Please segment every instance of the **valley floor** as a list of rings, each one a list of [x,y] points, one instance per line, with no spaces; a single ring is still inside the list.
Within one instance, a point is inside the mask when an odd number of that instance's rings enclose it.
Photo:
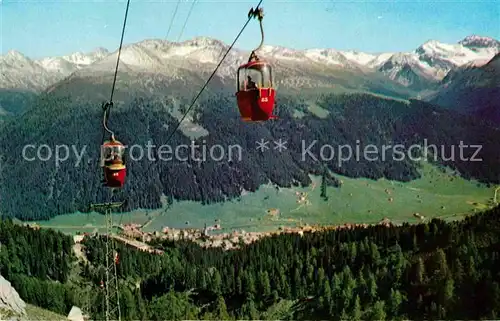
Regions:
[[[167,226],[171,228],[201,228],[218,224],[221,228],[218,233],[230,232],[236,230],[244,230],[250,232],[262,232],[276,230],[280,227],[292,227],[304,225],[341,225],[346,223],[371,224],[387,219],[396,225],[405,222],[416,223],[429,218],[436,217],[448,220],[460,219],[465,215],[483,210],[493,205],[494,201],[495,188],[473,181],[466,180],[451,172],[423,162],[421,170],[422,178],[406,183],[384,180],[353,179],[336,175],[342,182],[341,188],[328,187],[326,193],[328,200],[321,198],[321,177],[312,177],[314,184],[305,188],[277,188],[273,185],[264,185],[256,193],[246,193],[236,200],[203,206],[196,202],[182,201],[158,210],[139,210],[122,214],[116,214],[115,224],[120,225],[134,223],[143,225],[142,230],[146,232],[160,231]],[[58,216],[49,221],[37,222],[43,227],[50,227],[67,233],[104,231],[105,226],[104,217],[96,213],[73,213],[66,215]]]

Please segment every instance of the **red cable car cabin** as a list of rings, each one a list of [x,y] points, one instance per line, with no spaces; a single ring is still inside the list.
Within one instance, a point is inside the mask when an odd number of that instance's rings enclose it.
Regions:
[[[278,118],[273,114],[275,99],[275,90],[272,83],[272,67],[264,61],[260,60],[256,60],[240,66],[237,73],[237,81],[238,91],[236,94],[237,98],[237,102],[241,117],[243,121],[264,121]]]
[[[106,141],[102,147],[102,160],[104,171],[105,186],[113,188],[122,188],[125,182],[126,174],[126,167],[124,163],[123,159],[125,148],[122,143],[112,138],[110,141]]]

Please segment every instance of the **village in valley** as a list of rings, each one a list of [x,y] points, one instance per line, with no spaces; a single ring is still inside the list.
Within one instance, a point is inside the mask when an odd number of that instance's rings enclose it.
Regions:
[[[250,244],[262,238],[285,233],[294,233],[301,236],[305,233],[329,230],[363,228],[370,226],[370,224],[345,224],[337,226],[315,226],[306,224],[296,227],[280,227],[278,230],[269,232],[249,232],[242,230],[235,230],[231,232],[221,232],[221,225],[217,224],[200,229],[194,228],[178,228],[164,227],[162,231],[146,232],[142,230],[142,225],[133,223],[130,223],[117,226],[119,233],[114,233],[110,236],[116,240],[127,244],[140,250],[158,254],[162,254],[164,252],[155,248],[149,244],[159,240],[183,240],[195,242],[202,247],[220,247],[225,250],[238,249],[241,245]],[[85,237],[98,237],[98,232],[93,233],[79,233],[74,236],[75,245],[79,245]],[[393,225],[387,218],[377,224],[389,227]]]

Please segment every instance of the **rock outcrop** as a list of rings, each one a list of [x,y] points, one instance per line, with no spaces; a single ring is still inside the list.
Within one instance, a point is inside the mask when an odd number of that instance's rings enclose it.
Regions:
[[[20,297],[16,290],[12,286],[10,282],[0,275],[0,320],[21,320],[26,318],[26,304]]]
[[[74,305],[68,315],[67,319],[73,321],[84,321],[85,319],[81,310],[81,309],[75,306]]]

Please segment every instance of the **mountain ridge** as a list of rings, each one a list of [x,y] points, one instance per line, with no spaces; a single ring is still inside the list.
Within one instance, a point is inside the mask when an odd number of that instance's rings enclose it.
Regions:
[[[465,64],[491,59],[496,53],[500,52],[500,42],[492,38],[471,35],[454,44],[447,44],[434,40],[429,40],[411,52],[381,53],[375,54],[352,50],[338,50],[330,48],[315,48],[303,50],[267,45],[262,48],[261,55],[268,60],[292,64],[325,66],[362,73],[371,72],[379,73],[407,87],[419,90],[436,84],[445,77],[448,72]],[[74,73],[82,72],[90,68],[94,71],[106,61],[111,64],[115,64],[117,51],[111,52],[103,48],[99,48],[89,53],[78,52],[59,57],[49,57],[33,60],[16,51],[12,50],[0,57],[0,65],[4,76],[0,83],[0,88],[19,89],[28,89],[41,91],[53,85]],[[196,65],[213,64],[220,60],[228,45],[218,39],[207,37],[197,37],[186,41],[177,42],[155,39],[148,39],[125,45],[122,52],[122,61],[124,65],[129,64],[146,70],[164,64],[166,60],[180,60],[187,59]],[[238,49],[232,49],[218,73],[225,76],[234,74],[234,67],[247,60],[248,52]],[[121,64],[119,68],[127,68]]]

